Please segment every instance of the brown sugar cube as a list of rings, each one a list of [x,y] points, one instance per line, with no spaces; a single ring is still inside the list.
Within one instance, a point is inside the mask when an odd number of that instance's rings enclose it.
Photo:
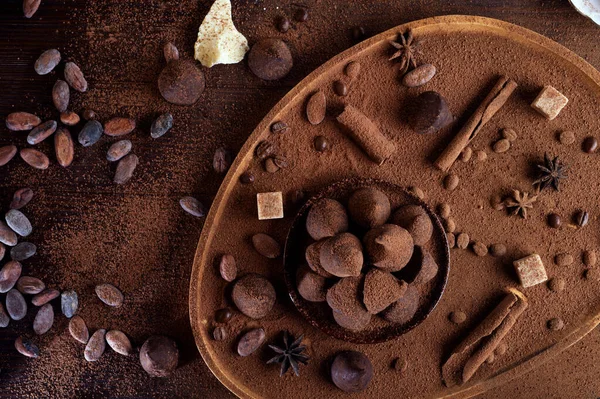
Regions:
[[[513,262],[513,264],[523,287],[527,288],[547,281],[548,279],[542,260],[538,254],[533,254]]]
[[[283,201],[281,192],[270,192],[266,193],[257,193],[257,200],[258,216],[259,220],[280,219],[284,217],[283,208]]]
[[[545,86],[532,103],[531,106],[537,111],[549,120],[555,119],[568,102],[568,99],[561,93],[552,86]]]

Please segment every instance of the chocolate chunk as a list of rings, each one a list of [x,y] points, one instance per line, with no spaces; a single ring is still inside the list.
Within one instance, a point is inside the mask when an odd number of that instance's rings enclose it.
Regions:
[[[522,286],[526,288],[529,287],[534,286],[548,280],[547,275],[542,260],[538,254],[530,254],[532,255],[514,261],[513,264],[518,275]]]
[[[412,256],[414,248],[414,243],[411,235],[407,230],[399,226],[391,224],[387,224],[377,227],[371,230],[364,236],[363,241],[366,253],[370,259],[372,264],[380,269],[393,272],[398,271],[407,265]]]
[[[340,389],[345,392],[357,392],[364,391],[368,386],[373,376],[373,367],[369,359],[363,353],[354,351],[343,351],[336,355],[331,365],[331,377],[334,384]]]
[[[430,239],[433,232],[433,225],[429,216],[421,206],[417,205],[405,205],[394,212],[394,213],[391,219],[391,223],[399,225],[408,231],[412,236],[415,245],[425,245]]]
[[[280,256],[281,252],[281,248],[278,242],[270,236],[266,234],[262,233],[257,233],[252,238],[252,243],[256,251],[263,256],[270,259],[274,259]]]
[[[319,255],[320,265],[329,273],[335,276],[340,277],[356,276],[360,275],[364,259],[363,260],[362,246],[359,239],[355,236],[349,233],[342,233],[328,239],[322,244]]]
[[[358,330],[359,326],[363,324],[364,319],[366,318],[365,314],[369,314],[361,300],[361,295],[363,288],[364,275],[356,277],[347,277],[340,280],[327,291],[326,298],[328,304],[333,311],[345,316],[344,321],[358,322],[358,324],[352,324],[354,330]]]
[[[435,76],[436,72],[436,67],[430,64],[423,64],[405,74],[402,80],[402,85],[409,87],[418,87],[423,85],[427,83]]]
[[[75,63],[71,62],[66,62],[64,69],[64,74],[66,82],[75,90],[81,92],[86,92],[88,87],[88,83],[85,78],[81,70]]]
[[[326,288],[327,282],[325,278],[313,272],[308,267],[300,267],[297,272],[296,277],[297,289],[301,296],[306,300],[312,302],[322,302],[326,300],[326,295],[327,291]]]
[[[309,245],[306,249],[305,254],[305,258],[310,269],[314,272],[323,277],[328,278],[334,277],[331,273],[327,272],[322,266],[320,262],[320,253],[321,247],[326,240],[322,240]]]
[[[85,147],[89,147],[99,141],[102,136],[103,132],[103,128],[99,121],[91,120],[86,123],[80,132],[78,136],[78,140],[81,145]]]
[[[70,166],[73,161],[74,157],[74,149],[73,140],[71,135],[69,131],[63,127],[59,127],[54,137],[54,143],[55,155],[58,162],[61,166],[66,167]]]
[[[276,300],[276,293],[272,284],[265,278],[256,274],[249,274],[236,281],[233,287],[231,295],[233,301],[239,310],[245,315],[254,319],[259,319],[264,317],[270,312],[274,305]]]
[[[47,156],[41,152],[31,148],[25,148],[20,151],[20,155],[23,160],[29,165],[37,169],[44,170],[49,167],[50,162]]]
[[[193,62],[186,60],[177,60],[169,62],[159,75],[158,82],[158,87],[161,94],[166,101],[178,105],[191,105],[197,102],[205,88],[205,79],[204,75],[196,66]]]
[[[566,97],[552,86],[546,85],[541,91],[531,104],[533,108],[549,120],[555,119],[563,108],[568,104],[568,98]]]
[[[238,342],[237,349],[238,354],[243,357],[249,356],[253,353],[262,345],[265,340],[265,331],[261,328],[256,328],[247,332],[242,336]]]
[[[70,94],[69,85],[64,81],[59,79],[56,82],[54,86],[53,85],[52,96],[53,104],[60,113],[66,112],[69,104],[70,98]]]
[[[399,300],[395,302],[383,312],[383,317],[388,321],[394,323],[404,324],[410,321],[415,314],[419,306],[420,297],[419,292],[415,286],[410,285],[403,296]]]
[[[167,133],[173,126],[173,117],[171,113],[164,113],[159,116],[152,124],[150,129],[151,137],[155,139],[160,137]]]
[[[151,336],[145,341],[140,350],[140,362],[145,371],[152,377],[167,377],[177,368],[179,361],[179,353],[176,342],[166,336]]]
[[[420,134],[425,134],[434,133],[443,128],[453,121],[453,117],[444,98],[439,93],[432,91],[428,91],[421,94],[409,105],[408,110],[409,115],[408,120],[410,127],[416,132]]]
[[[41,119],[35,115],[30,113],[24,112],[15,112],[8,115],[5,123],[7,128],[12,131],[25,131],[30,130],[37,126],[41,123]]]
[[[46,75],[52,71],[59,64],[61,60],[61,55],[59,51],[55,49],[50,49],[45,51],[39,56],[34,65],[35,72],[39,75]],[[28,0],[25,2],[31,3],[32,1]],[[37,0],[38,6],[40,1]]]
[[[248,65],[251,71],[258,77],[264,80],[277,80],[283,78],[288,74],[293,66],[293,59],[289,48],[282,40],[273,38],[268,38],[261,40],[254,44],[248,54]]]
[[[139,162],[139,158],[134,154],[129,154],[123,158],[118,162],[113,182],[117,184],[124,184],[131,179],[136,168]]]
[[[283,201],[283,197],[281,192],[269,192],[265,193],[257,193],[257,200],[258,220],[265,220],[280,219],[284,217]]]
[[[348,216],[343,205],[337,201],[332,199],[322,198],[312,205],[306,220],[306,228],[309,235],[315,240],[320,240],[324,238],[330,237],[348,230]]]
[[[384,193],[377,189],[370,187],[365,187],[354,192],[351,196],[348,202],[348,209],[351,219],[362,227],[371,228],[378,226],[383,225],[390,216],[391,210],[389,199]]]
[[[325,96],[322,91],[317,91],[310,96],[307,102],[306,107],[306,115],[309,122],[313,125],[317,125],[321,123],[325,118],[326,114],[326,100]]]
[[[374,314],[380,313],[391,304],[399,299],[405,293],[408,286],[406,282],[397,280],[391,273],[380,270],[374,267],[366,274],[364,283],[363,298],[363,302],[369,313]]]
[[[128,134],[132,132],[136,127],[136,123],[134,119],[127,118],[123,117],[114,117],[107,121],[104,125],[104,134],[112,137],[116,137]]]

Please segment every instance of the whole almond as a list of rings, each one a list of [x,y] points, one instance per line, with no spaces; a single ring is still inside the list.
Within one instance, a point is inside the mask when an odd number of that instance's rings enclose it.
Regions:
[[[71,62],[67,62],[65,65],[64,70],[65,79],[70,86],[74,89],[80,92],[87,92],[88,84],[81,70],[75,63]]]
[[[29,148],[20,150],[20,154],[21,158],[28,164],[34,168],[44,170],[48,168],[50,162],[47,156],[39,151]]]
[[[9,130],[14,131],[23,131],[30,130],[41,123],[41,119],[35,115],[30,113],[24,112],[15,112],[8,115],[6,119],[6,125]]]
[[[109,346],[116,352],[122,355],[127,356],[131,354],[133,350],[132,344],[127,336],[123,332],[116,330],[111,330],[106,333],[106,340]]]
[[[221,258],[219,265],[219,271],[221,276],[225,281],[230,282],[234,281],[237,275],[237,268],[235,258],[230,254],[224,254]]]
[[[51,304],[44,304],[38,311],[35,317],[33,324],[33,328],[34,332],[38,335],[42,335],[49,331],[53,325],[54,319],[54,312],[53,308]]]
[[[81,316],[75,315],[70,319],[69,324],[69,331],[72,337],[76,340],[84,344],[87,344],[89,337],[89,331],[87,327],[85,322]]]
[[[314,125],[318,125],[324,120],[326,113],[326,100],[325,96],[322,91],[318,91],[309,97],[306,107],[306,112],[307,118],[310,123]]]
[[[72,138],[70,132],[66,128],[62,127],[58,129],[55,135],[54,140],[55,155],[59,164],[64,167],[68,167],[72,162],[74,158],[74,146]]]
[[[113,285],[105,283],[95,286],[95,291],[98,297],[101,301],[107,305],[114,307],[120,307],[123,303],[124,297],[121,291]]]
[[[31,145],[35,145],[41,142],[51,135],[56,131],[57,127],[57,122],[53,120],[49,120],[39,125],[32,130],[27,137],[27,142]]]
[[[116,172],[113,181],[117,184],[123,184],[127,182],[132,176],[136,167],[137,167],[139,161],[138,157],[134,154],[129,154],[120,160],[117,166]]]
[[[0,293],[5,293],[12,289],[18,280],[21,274],[22,270],[22,266],[19,262],[15,261],[8,261],[0,270]]]
[[[9,209],[20,209],[27,205],[32,199],[34,195],[33,191],[29,188],[23,188],[18,190],[14,193],[13,198],[10,204]]]
[[[26,18],[30,18],[35,14],[39,7],[41,2],[41,0],[23,0],[23,11],[24,15]]]
[[[45,75],[49,73],[60,63],[61,59],[61,55],[59,51],[55,49],[50,49],[43,52],[38,58],[35,63],[34,68],[37,74],[41,75]]]
[[[136,128],[136,124],[135,120],[127,118],[121,117],[116,117],[111,119],[104,124],[104,133],[109,136],[121,136],[130,133]]]
[[[167,63],[168,63],[174,60],[178,60],[179,58],[179,53],[177,48],[170,42],[169,42],[164,45],[163,50],[164,56]]]
[[[17,151],[17,147],[13,145],[6,145],[8,146],[0,147],[0,166],[3,166],[7,164],[16,155]]]
[[[80,122],[80,118],[78,114],[72,111],[69,111],[61,113],[60,117],[60,121],[64,124],[68,126],[73,126]]]
[[[29,276],[21,276],[18,280],[16,284],[17,290],[23,294],[33,295],[41,293],[45,289],[45,285],[43,281],[38,278]]]
[[[99,360],[105,350],[106,344],[105,338],[106,330],[104,329],[100,329],[95,331],[88,341],[84,351],[84,356],[87,361],[91,362]]]
[[[58,79],[53,87],[52,94],[52,99],[55,106],[57,110],[62,113],[66,111],[68,107],[70,99],[70,94],[69,85],[65,81]]]
[[[132,144],[130,140],[121,140],[111,145],[107,153],[107,160],[111,162],[117,161],[129,154],[132,148]]]
[[[42,291],[34,296],[31,301],[34,306],[41,306],[57,298],[60,294],[60,293],[57,289],[47,288]]]

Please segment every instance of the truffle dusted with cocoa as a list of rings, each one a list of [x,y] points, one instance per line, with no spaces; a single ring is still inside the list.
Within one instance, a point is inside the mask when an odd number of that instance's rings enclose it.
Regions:
[[[419,307],[420,295],[418,289],[413,285],[409,285],[404,294],[404,295],[386,309],[382,314],[387,321],[394,323],[405,324],[411,320]]]
[[[384,224],[389,217],[391,212],[391,207],[388,197],[378,189],[370,187],[366,187],[355,191],[350,198],[348,204],[348,209],[352,220],[362,227],[367,228],[372,228]]]
[[[365,247],[365,251],[372,264],[380,269],[392,272],[398,271],[405,267],[411,259],[414,248],[413,238],[407,230],[399,226],[391,224],[386,224],[378,227],[371,230],[364,236],[363,241]]]
[[[327,291],[326,298],[328,304],[334,312],[334,317],[342,327],[356,331],[363,329],[367,326],[370,320],[370,314],[364,306],[360,299],[363,286],[364,275],[356,277],[348,277],[342,279],[334,285]]]
[[[306,248],[305,254],[305,258],[310,269],[314,272],[326,278],[334,277],[331,273],[327,272],[322,266],[320,262],[320,253],[321,247],[326,240],[321,240],[313,243]]]
[[[324,198],[313,204],[307,216],[306,225],[307,231],[314,240],[320,240],[324,238],[330,237],[348,230],[348,218],[345,207],[336,200]]]
[[[326,240],[322,245],[320,251],[320,263],[324,270],[335,276],[340,277],[359,276],[364,262],[361,242],[357,237],[349,233],[342,233]]]
[[[396,224],[408,230],[412,237],[415,245],[425,245],[430,239],[433,232],[433,225],[429,216],[426,212],[424,208],[418,205],[405,205],[396,210],[392,216],[391,223]]]
[[[404,295],[408,287],[406,282],[397,280],[391,273],[374,268],[366,274],[364,283],[363,296],[363,302],[369,313],[376,314],[381,312]]]

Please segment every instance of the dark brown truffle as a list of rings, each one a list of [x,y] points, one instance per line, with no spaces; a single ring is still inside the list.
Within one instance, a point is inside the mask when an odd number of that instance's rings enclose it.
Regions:
[[[203,74],[196,66],[193,62],[184,60],[176,60],[169,63],[162,71],[158,79],[158,87],[161,94],[168,102],[179,105],[192,105],[198,100],[205,88],[205,79]]]
[[[293,65],[293,57],[287,45],[282,40],[273,38],[267,38],[260,41],[253,45],[248,55],[248,65],[251,71],[258,77],[265,80],[277,80],[287,76]]]
[[[367,312],[361,313],[357,315],[348,315],[332,310],[332,312],[334,319],[338,325],[346,329],[354,331],[360,331],[365,329],[369,324],[371,320],[371,314]]]
[[[268,280],[257,274],[249,274],[236,281],[233,287],[231,296],[233,301],[239,310],[245,315],[254,319],[259,319],[266,316],[270,311],[274,305],[276,298],[276,293],[274,288]]]
[[[391,223],[396,224],[408,230],[412,237],[415,245],[425,245],[430,239],[433,232],[433,225],[429,216],[426,212],[424,208],[418,205],[405,205],[394,212],[391,219]]]
[[[408,286],[406,282],[397,280],[391,273],[374,268],[366,274],[364,283],[363,298],[363,302],[369,313],[376,314],[382,311],[403,296]]]
[[[365,390],[368,386],[373,376],[373,367],[369,359],[363,353],[355,351],[345,351],[337,354],[334,359],[331,365],[331,377],[333,382],[337,387],[345,392],[359,392]]]
[[[391,212],[389,198],[382,192],[374,188],[366,187],[355,191],[350,198],[348,204],[348,209],[352,220],[361,226],[367,228],[372,228],[384,224],[389,217]]]
[[[364,259],[363,260],[362,246],[359,239],[355,236],[349,233],[342,233],[326,240],[321,247],[320,254],[320,264],[325,270],[335,276],[340,277],[359,276],[362,268]]]
[[[417,274],[415,278],[412,283],[416,285],[422,285],[427,283],[437,275],[438,270],[438,266],[430,252],[424,248],[420,247],[416,247],[414,252],[419,258],[419,266]]]
[[[366,253],[373,265],[381,269],[392,272],[400,270],[407,265],[411,258],[414,250],[414,245],[412,237],[407,230],[399,226],[392,224],[384,224],[371,230],[364,236],[363,241]]]
[[[341,315],[344,320],[348,321],[351,326],[356,330],[369,314],[361,301],[361,294],[363,287],[363,282],[364,276],[352,277],[343,278],[327,291],[326,299],[328,304],[333,310]],[[365,326],[369,323],[364,323]]]
[[[326,287],[327,283],[325,278],[313,272],[307,267],[300,267],[297,272],[296,277],[297,289],[301,296],[308,301],[313,302],[322,302],[326,300]]]
[[[403,296],[389,307],[382,313],[384,318],[390,322],[404,324],[411,320],[415,314],[419,306],[420,295],[417,289],[414,285],[409,285],[408,288]]]
[[[179,359],[179,353],[176,343],[170,338],[163,336],[150,336],[144,343],[140,351],[140,362],[145,371],[153,377],[165,377],[171,374],[177,367]]]
[[[308,246],[305,252],[305,258],[310,269],[314,272],[323,277],[328,278],[334,277],[331,273],[327,272],[322,266],[320,262],[320,253],[321,247],[325,240],[315,242]]]
[[[422,92],[408,107],[408,121],[411,128],[416,132],[420,134],[424,134],[433,133],[441,129],[451,123],[453,119],[452,115],[444,98],[439,93],[432,91]]]
[[[346,210],[342,204],[336,200],[324,198],[313,204],[307,216],[306,225],[307,231],[312,238],[316,240],[320,240],[324,238],[330,237],[348,230],[348,218]]]

